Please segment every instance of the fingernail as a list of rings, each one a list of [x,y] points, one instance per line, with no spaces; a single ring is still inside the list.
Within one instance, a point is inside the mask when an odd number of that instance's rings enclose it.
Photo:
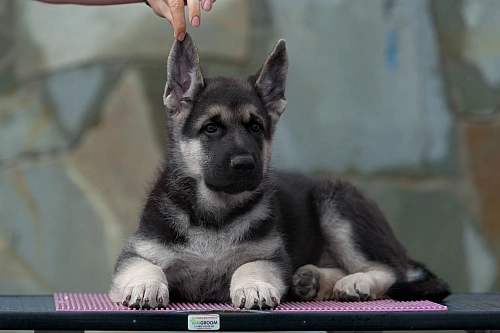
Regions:
[[[211,0],[205,0],[205,2],[203,6],[203,8],[205,11],[209,11],[211,8]]]
[[[185,37],[185,33],[183,32],[182,32],[178,35],[177,39],[180,41],[183,41]]]
[[[200,18],[198,16],[194,16],[191,21],[191,25],[195,27],[198,27],[200,24]]]

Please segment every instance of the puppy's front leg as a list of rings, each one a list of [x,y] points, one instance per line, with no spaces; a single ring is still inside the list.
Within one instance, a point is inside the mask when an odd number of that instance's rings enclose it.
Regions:
[[[111,300],[121,303],[132,308],[148,308],[165,307],[169,301],[169,293],[167,280],[162,268],[142,258],[137,257],[133,257],[127,259],[120,263],[115,272],[110,292],[109,293]]]
[[[281,276],[281,272],[277,264],[271,261],[261,260],[247,263],[239,267],[234,273],[231,280],[230,291],[230,295],[232,302],[236,307],[250,309],[266,309],[276,307],[280,302],[281,295],[285,293],[286,288]]]

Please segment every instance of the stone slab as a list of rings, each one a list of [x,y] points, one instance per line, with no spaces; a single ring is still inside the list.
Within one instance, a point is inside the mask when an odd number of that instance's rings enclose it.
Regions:
[[[65,134],[58,125],[57,120],[51,112],[44,97],[43,84],[39,81],[19,86],[0,95],[0,164],[7,164],[25,156],[55,151],[65,148],[69,145],[69,141]]]
[[[2,238],[12,250],[41,281],[52,290],[83,292],[103,292],[107,290],[112,269],[111,260],[107,252],[102,222],[87,196],[73,179],[71,174],[66,169],[64,159],[47,159],[38,162],[28,163],[1,171],[0,180],[0,228],[2,232]],[[16,258],[11,256],[6,260],[13,260],[15,265]]]
[[[371,1],[361,4],[355,1],[314,1],[284,0],[269,2],[272,12],[275,39],[286,38],[289,52],[290,64],[287,86],[288,106],[278,125],[275,148],[275,161],[279,167],[309,171],[320,171],[373,173],[394,172],[417,174],[459,174],[460,168],[454,142],[458,140],[451,113],[448,108],[442,79],[438,72],[440,58],[426,1],[396,1],[389,9],[385,7],[386,1]]]
[[[73,143],[79,136],[88,124],[90,122],[94,120],[103,100],[109,91],[113,86],[124,65],[123,62],[118,62],[111,64],[106,62],[93,65],[78,67],[53,73],[49,75],[43,80],[46,87],[47,94],[51,104],[51,110],[54,114],[60,126]]]
[[[14,4],[13,0],[5,0],[0,3],[0,92],[9,84],[8,80],[10,79],[12,69],[14,65],[15,58],[14,45],[14,11]]]
[[[464,0],[462,4],[462,16],[466,31],[464,38],[463,53],[465,60],[476,65],[486,82],[491,86],[500,86],[500,42],[498,38],[498,32],[500,28],[500,21],[498,17],[500,14],[500,2],[493,0],[480,1],[468,0]]]
[[[173,30],[169,22],[156,16],[149,7],[142,3],[116,6],[81,6],[71,5],[57,6],[30,0],[17,0],[17,26],[16,33],[18,61],[16,66],[18,75],[22,77],[69,67],[104,59],[128,59],[141,58],[166,59],[173,40]],[[229,61],[240,61],[245,58],[248,52],[248,42],[250,31],[250,20],[248,11],[249,1],[219,1],[210,13],[202,12],[202,24],[200,28],[188,28],[196,40],[201,52],[216,57],[222,57]],[[224,36],[217,39],[213,36]]]
[[[2,268],[0,271],[0,292],[2,295],[11,294],[47,294],[54,291],[43,282],[45,281],[40,281],[38,274],[32,271],[28,265],[20,258],[16,254],[5,240],[0,239],[0,264]]]
[[[209,12],[202,11],[201,18],[201,24],[199,28],[194,28],[188,25],[188,31],[194,39],[201,54],[214,58],[219,58],[225,62],[234,63],[240,63],[246,61],[249,56],[250,41],[252,30],[250,10],[253,0],[241,0],[239,1],[218,1],[213,5],[213,9]]]
[[[500,265],[500,225],[499,221],[500,217],[500,180],[497,173],[500,169],[500,124],[496,123],[492,123],[487,125],[478,125],[470,124],[464,126],[465,140],[467,148],[468,166],[471,173],[472,181],[475,186],[479,199],[480,230],[486,239],[487,243],[484,247],[492,248],[497,270]],[[500,290],[500,285],[497,278],[496,290]]]
[[[106,213],[107,218],[102,221],[113,234],[110,245],[115,253],[119,252],[124,244],[124,235],[129,235],[137,228],[139,215],[146,197],[149,184],[153,182],[155,169],[159,167],[163,154],[156,137],[150,105],[146,95],[139,72],[134,69],[126,71],[116,86],[110,93],[102,108],[101,115],[94,126],[88,130],[79,145],[71,155],[68,166],[80,175],[82,184],[86,187],[93,201],[99,204]]]
[[[500,181],[498,174],[500,167],[500,124],[492,124],[490,125],[469,125],[465,126],[468,162],[479,197],[481,214],[482,218],[481,220],[484,231],[490,241],[500,241]]]
[[[472,211],[468,209],[455,187],[450,184],[439,182],[435,183],[431,181],[418,184],[393,183],[382,180],[357,179],[353,182],[376,202],[384,213],[392,227],[397,237],[407,250],[411,257],[424,263],[433,271],[447,281],[454,292],[476,290],[481,287],[485,292],[492,288],[492,284],[479,286],[478,281],[493,281],[498,278],[498,272],[496,268],[488,270],[477,271],[475,268],[493,264],[490,259],[492,255],[491,249],[476,245],[486,242],[484,236],[477,231],[478,222]]]
[[[500,45],[496,37],[499,25],[497,17],[500,13],[500,4],[495,1],[468,1],[443,0],[430,2],[436,25],[436,31],[439,36],[442,57],[447,80],[449,97],[456,112],[469,118],[487,120],[500,112],[499,106],[500,80],[500,63],[499,59]]]

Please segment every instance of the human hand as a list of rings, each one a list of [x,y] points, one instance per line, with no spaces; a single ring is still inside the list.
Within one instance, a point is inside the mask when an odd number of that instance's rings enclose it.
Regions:
[[[186,31],[186,24],[184,8],[187,4],[189,15],[189,21],[193,27],[199,27],[201,20],[200,4],[203,9],[208,12],[212,9],[213,3],[217,0],[147,0],[150,6],[158,16],[166,18],[172,25],[174,29],[174,37],[181,41],[184,39]]]

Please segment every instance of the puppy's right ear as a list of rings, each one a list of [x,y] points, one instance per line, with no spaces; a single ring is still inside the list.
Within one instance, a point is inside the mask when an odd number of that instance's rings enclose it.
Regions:
[[[175,115],[185,110],[189,111],[192,107],[195,96],[204,88],[204,81],[200,66],[198,51],[196,46],[190,35],[186,34],[185,39],[181,42],[175,39],[168,58],[167,69],[167,80],[163,98],[165,107]]]

